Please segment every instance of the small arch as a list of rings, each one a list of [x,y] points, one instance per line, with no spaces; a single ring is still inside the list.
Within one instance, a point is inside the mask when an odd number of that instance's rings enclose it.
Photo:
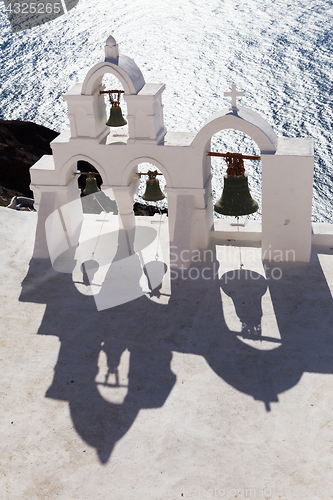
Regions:
[[[198,133],[192,142],[191,146],[195,149],[202,153],[213,135],[223,129],[234,129],[243,132],[252,138],[259,147],[261,154],[274,154],[277,148],[278,138],[274,131],[267,121],[256,112],[245,108],[240,108],[235,111],[229,109],[225,109],[213,115]]]
[[[118,214],[118,209],[116,201],[114,199],[113,192],[107,188],[105,190],[103,184],[104,180],[99,171],[90,163],[80,159],[77,163],[77,167],[81,174],[78,178],[78,186],[81,192],[80,199],[81,197],[82,209],[84,214],[99,214],[103,211],[109,213]],[[98,192],[91,192],[87,195],[84,190],[87,186],[87,172],[91,172],[95,173],[94,178],[95,176],[97,187],[101,190]]]
[[[81,174],[78,178],[78,184],[81,191],[82,193],[86,186],[87,175],[84,175],[88,172],[94,172],[95,174],[96,182],[99,189],[104,189],[100,186],[102,186],[104,181],[98,170],[90,163],[87,162],[83,160],[79,160],[77,163],[77,170],[81,172]]]
[[[163,174],[165,178],[168,187],[172,187],[171,177],[168,171],[165,166],[161,164],[158,160],[150,157],[142,156],[144,157],[139,157],[134,159],[129,162],[124,170],[122,180],[122,185],[129,185],[131,181],[134,171],[138,164],[143,163],[150,163],[156,166]]]
[[[133,60],[126,56],[119,56],[118,64],[116,64],[106,61],[97,64],[90,69],[82,85],[82,95],[92,95],[100,84],[101,85],[103,77],[105,73],[110,73],[117,77],[122,84],[126,94],[137,94],[145,84],[145,81],[141,71]]]
[[[107,173],[101,165],[93,159],[85,155],[81,154],[78,154],[71,157],[62,167],[59,174],[59,185],[63,184],[64,186],[66,183],[66,179],[68,179],[68,174],[71,170],[73,166],[77,164],[79,160],[85,161],[93,165],[100,174],[104,182],[107,186],[108,182]]]
[[[112,73],[104,73],[101,83],[105,90],[117,89],[123,91],[124,91],[123,85],[117,77]],[[108,94],[103,94],[104,103],[105,107],[106,115],[106,121],[108,121],[111,116],[111,105],[110,98]],[[120,106],[123,117],[127,120],[128,111],[126,99],[125,101],[124,97],[123,92],[120,96]],[[113,94],[113,98],[117,98],[117,94]],[[102,99],[102,96],[99,97]]]

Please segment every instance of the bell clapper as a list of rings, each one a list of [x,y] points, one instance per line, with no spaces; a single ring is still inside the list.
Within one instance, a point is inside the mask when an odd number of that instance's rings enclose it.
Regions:
[[[243,265],[242,261],[241,246],[239,245],[240,261],[240,269],[241,271],[244,266],[244,263]],[[237,230],[239,234],[239,216],[236,217],[237,221]]]
[[[93,198],[99,205],[102,209],[105,214],[106,214],[106,212],[104,208],[101,203],[100,203],[96,197],[97,196],[93,196]]]
[[[157,241],[157,247],[156,251],[155,260],[158,261],[159,257],[158,250],[160,239],[160,235],[162,220],[163,215],[160,208],[156,201],[156,206],[160,214],[160,218],[159,225]]]
[[[237,221],[235,222],[232,220],[230,223],[231,226],[237,226],[244,227],[246,226],[248,222],[248,218],[245,216],[241,216],[237,217],[236,215]]]
[[[93,198],[99,205],[102,209],[104,213],[104,218],[102,221],[102,223],[100,229],[99,234],[97,238],[96,244],[91,256],[91,260],[92,259],[94,258],[94,254],[96,250],[99,240],[103,227],[104,223],[106,219],[107,212],[106,211],[102,205],[94,195]]]
[[[144,173],[137,173],[138,177],[144,176],[148,176],[146,183],[146,188],[145,192],[142,196],[142,200],[148,201],[155,202],[157,208],[160,214],[159,226],[158,233],[157,244],[157,248],[155,258],[156,262],[159,258],[158,249],[160,238],[160,234],[162,219],[163,215],[158,205],[158,201],[163,200],[165,197],[164,193],[160,190],[159,181],[157,178],[158,175],[163,175],[162,173],[158,173],[157,170],[153,171],[149,170],[148,172]]]

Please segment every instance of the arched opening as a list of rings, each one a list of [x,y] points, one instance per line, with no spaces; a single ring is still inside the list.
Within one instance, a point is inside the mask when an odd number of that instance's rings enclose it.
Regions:
[[[166,180],[162,172],[155,164],[148,162],[142,162],[137,165],[137,172],[140,174],[157,171],[158,175],[157,176],[159,187],[161,192],[165,197],[164,199],[156,201],[147,201],[142,198],[146,192],[148,175],[140,175],[140,182],[137,190],[134,196],[134,205],[133,207],[135,215],[145,215],[152,216],[157,213],[168,214],[168,207],[167,194],[165,190],[166,184]],[[157,185],[152,194],[158,193]]]
[[[99,214],[102,212],[118,214],[118,211],[116,201],[110,198],[107,192],[102,191],[103,179],[99,172],[90,162],[83,160],[79,160],[77,163],[77,170],[81,172],[81,174],[78,178],[78,188],[79,186],[83,213],[86,214]],[[95,173],[97,187],[101,190],[93,195],[85,195],[84,191],[86,187],[87,179],[87,172],[91,173],[91,172]]]
[[[102,86],[103,84],[102,91],[105,92],[111,90],[119,90],[125,92],[122,84],[118,78],[114,75],[110,73],[105,73],[102,80]],[[105,93],[98,98],[104,99],[106,112],[106,123],[110,119],[111,105],[109,94]],[[121,93],[119,97],[120,97],[120,107],[123,118],[127,121],[127,105],[124,99],[124,93]],[[117,94],[111,94],[112,98],[116,101],[118,97]],[[110,131],[115,130],[122,127],[110,127]]]
[[[271,311],[272,304],[268,285],[270,279],[262,263],[261,256],[262,182],[262,160],[244,160],[245,173],[248,177],[248,184],[251,197],[258,203],[259,208],[256,212],[240,217],[238,222],[235,217],[219,214],[214,209],[214,230],[217,235],[215,240],[217,259],[220,265],[220,284],[221,304],[227,326],[240,342],[256,350],[267,351],[278,349],[281,345],[281,338],[278,324],[273,313],[270,317],[271,321],[269,327],[263,319],[265,311]],[[227,128],[219,131],[211,137],[210,151],[225,153],[229,152],[250,156],[261,156],[260,148],[250,135],[236,129]],[[220,199],[224,185],[224,177],[227,172],[227,165],[225,159],[221,157],[211,157],[213,205]]]
[[[224,153],[228,152],[237,153],[242,153],[243,155],[260,156],[260,149],[254,140],[248,135],[243,132],[233,129],[224,129],[212,135],[210,151]],[[261,220],[262,210],[261,196],[262,188],[262,175],[261,160],[250,160],[244,159],[245,174],[248,176],[248,183],[250,192],[253,199],[258,203],[259,207],[258,211],[246,216],[247,219],[257,220]],[[226,175],[227,166],[224,158],[216,157],[211,157],[212,186],[213,200],[214,205],[221,197],[224,184],[224,175]],[[234,218],[220,214],[214,210],[214,219],[227,219],[231,220]]]

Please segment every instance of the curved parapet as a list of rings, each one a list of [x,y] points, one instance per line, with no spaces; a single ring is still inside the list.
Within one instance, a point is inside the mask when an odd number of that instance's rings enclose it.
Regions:
[[[119,50],[117,42],[111,34],[106,41],[105,48],[105,61],[97,64],[89,71],[82,86],[81,95],[92,95],[95,91],[97,87],[101,85],[103,77],[105,73],[110,73],[117,77],[122,84],[126,94],[137,94],[142,89],[145,84],[145,81],[140,69],[132,59],[123,55],[119,55]]]
[[[145,81],[140,69],[132,59],[121,54],[117,59],[106,60],[95,65],[88,73],[83,83],[82,90],[82,95],[92,95],[97,87],[102,84],[103,74],[110,73],[117,77],[122,84],[126,94],[137,94],[142,89],[145,84]]]
[[[204,150],[207,143],[213,135],[221,130],[230,128],[244,132],[252,138],[257,144],[262,154],[274,154],[277,148],[278,138],[274,131],[267,121],[256,112],[246,108],[240,107],[236,110],[227,108],[213,115],[200,130],[194,139],[191,145],[194,149]]]

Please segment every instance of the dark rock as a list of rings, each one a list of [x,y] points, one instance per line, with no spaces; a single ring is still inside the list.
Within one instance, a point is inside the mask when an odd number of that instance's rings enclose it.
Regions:
[[[159,209],[154,205],[143,204],[141,203],[136,202],[133,207],[133,212],[134,210],[135,215],[142,216],[154,216],[154,214],[159,213],[168,214],[168,210],[164,208],[163,209]]]
[[[33,198],[33,194],[29,187],[30,183],[30,176],[29,171],[30,167],[36,163],[40,157],[46,154],[53,154],[49,143],[58,136],[58,133],[43,126],[30,122],[0,120],[0,183],[1,187],[10,193],[11,197],[15,195],[22,195]],[[1,200],[5,206],[8,201]],[[4,197],[3,192],[0,196]]]
[[[0,185],[0,206],[5,207],[7,207],[10,203],[13,198],[14,197],[23,196],[23,193],[13,190],[5,188]]]

